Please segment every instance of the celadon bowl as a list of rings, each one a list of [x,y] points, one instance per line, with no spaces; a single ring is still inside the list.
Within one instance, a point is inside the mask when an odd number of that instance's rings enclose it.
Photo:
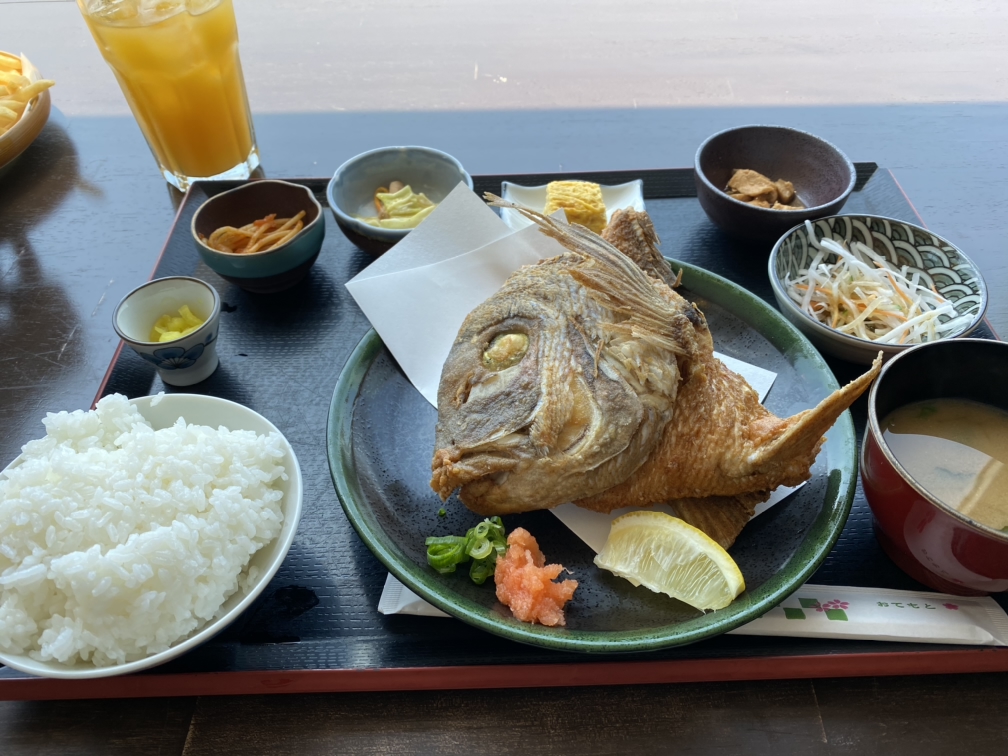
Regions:
[[[572,601],[565,606],[566,627],[548,627],[518,621],[497,601],[492,580],[475,586],[464,567],[453,574],[440,575],[426,563],[426,536],[461,535],[484,518],[468,510],[455,495],[443,503],[430,487],[437,410],[413,387],[374,330],[364,337],[346,363],[336,385],[328,418],[327,443],[331,475],[344,512],[364,543],[397,579],[426,601],[458,619],[505,638],[553,649],[602,653],[652,650],[694,642],[724,633],[766,613],[803,584],[825,558],[839,536],[850,510],[856,483],[856,442],[852,417],[845,411],[831,429],[811,470],[811,479],[801,488],[751,521],[728,551],[745,577],[746,590],[725,608],[705,613],[595,567],[593,550],[548,510],[503,516],[507,531],[524,526],[537,540],[548,562],[562,564],[580,584]],[[683,270],[681,293],[702,308],[719,352],[778,374],[764,405],[778,416],[789,416],[815,405],[838,387],[832,371],[808,341],[770,305],[731,282],[695,266],[674,261],[673,270]]]
[[[327,188],[327,200],[339,227],[351,242],[365,251],[378,256],[407,235],[411,229],[388,229],[371,226],[358,218],[376,215],[373,200],[375,190],[397,180],[409,185],[415,193],[424,193],[433,203],[440,203],[460,182],[473,189],[473,180],[457,159],[437,149],[418,146],[397,146],[380,148],[359,154],[342,164],[336,171]]]
[[[250,557],[249,567],[254,567],[259,571],[246,592],[240,589],[225,601],[215,618],[191,635],[165,650],[142,659],[112,666],[98,667],[84,662],[68,665],[53,661],[39,661],[25,654],[0,653],[0,664],[37,676],[66,679],[88,679],[126,674],[157,666],[177,657],[205,642],[224,629],[252,604],[267,586],[288,553],[301,517],[303,500],[303,483],[299,463],[291,444],[281,435],[285,452],[282,462],[288,479],[277,483],[283,494],[281,506],[284,518],[280,534]],[[221,398],[196,394],[178,393],[141,397],[130,400],[155,430],[173,425],[178,418],[184,417],[187,422],[217,427],[222,425],[231,430],[249,430],[261,434],[279,431],[269,420],[247,407]],[[5,470],[21,464],[24,456],[18,456]]]

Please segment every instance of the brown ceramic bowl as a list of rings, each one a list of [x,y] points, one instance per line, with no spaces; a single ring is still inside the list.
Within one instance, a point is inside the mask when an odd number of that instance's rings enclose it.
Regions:
[[[935,398],[961,398],[981,402],[1008,411],[1008,343],[981,339],[958,339],[928,343],[903,352],[888,361],[869,393],[869,419],[861,454],[861,476],[865,494],[873,513],[876,536],[884,550],[902,570],[920,582],[942,592],[964,595],[977,595],[1008,590],[1008,533],[980,524],[937,499],[912,478],[898,462],[883,439],[880,421],[899,406]]]
[[[733,128],[714,134],[702,143],[695,156],[695,178],[698,200],[709,218],[727,234],[740,238],[773,241],[803,221],[838,214],[854,187],[856,178],[853,163],[834,145],[809,133],[782,126],[751,125]],[[805,210],[775,210],[753,206],[730,197],[723,191],[734,170],[745,168],[757,171],[773,180],[784,179],[792,182]]]
[[[191,230],[194,242],[203,261],[222,278],[248,291],[258,293],[273,293],[292,287],[306,276],[318,257],[325,234],[325,226],[321,205],[306,186],[285,181],[264,179],[253,180],[211,197],[198,208],[192,219]],[[280,217],[291,217],[305,210],[304,225],[300,233],[288,242],[271,250],[249,254],[233,254],[212,249],[200,240],[200,236],[209,237],[212,232],[223,226],[240,227],[273,213]]]

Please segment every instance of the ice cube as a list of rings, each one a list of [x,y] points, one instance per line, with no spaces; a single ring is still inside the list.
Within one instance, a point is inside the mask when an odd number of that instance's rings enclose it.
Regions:
[[[186,5],[187,9],[191,15],[199,15],[207,12],[219,5],[220,0],[186,0]]]
[[[139,0],[89,0],[86,7],[89,16],[99,19],[116,22],[122,22],[136,19],[139,15]]]
[[[161,22],[186,10],[186,0],[140,0],[140,13],[141,23],[146,26]]]

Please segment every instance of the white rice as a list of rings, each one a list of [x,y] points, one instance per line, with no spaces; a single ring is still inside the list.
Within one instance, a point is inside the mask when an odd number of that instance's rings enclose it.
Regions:
[[[280,462],[285,452],[280,436],[186,424],[181,419],[172,427],[154,431],[124,396],[114,394],[99,401],[96,411],[48,414],[44,422],[48,435],[24,445],[24,462],[0,477],[0,651],[71,664],[79,659],[103,666],[131,661],[165,650],[212,619],[231,595],[255,578],[245,572],[252,555],[280,533],[283,517],[276,482],[287,477]]]

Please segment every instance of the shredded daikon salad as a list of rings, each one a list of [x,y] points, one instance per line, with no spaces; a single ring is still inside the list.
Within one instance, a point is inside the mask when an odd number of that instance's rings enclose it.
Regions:
[[[865,244],[853,240],[849,249],[830,237],[817,240],[811,222],[805,221],[809,242],[816,252],[808,270],[803,270],[793,281],[787,274],[784,283],[788,296],[806,313],[838,332],[880,343],[895,344],[916,344],[937,340],[966,326],[973,319],[971,314],[958,316],[951,302],[937,293],[932,284],[924,286],[919,270],[911,274],[908,267],[897,268]],[[836,263],[824,262],[832,254],[836,255]]]

